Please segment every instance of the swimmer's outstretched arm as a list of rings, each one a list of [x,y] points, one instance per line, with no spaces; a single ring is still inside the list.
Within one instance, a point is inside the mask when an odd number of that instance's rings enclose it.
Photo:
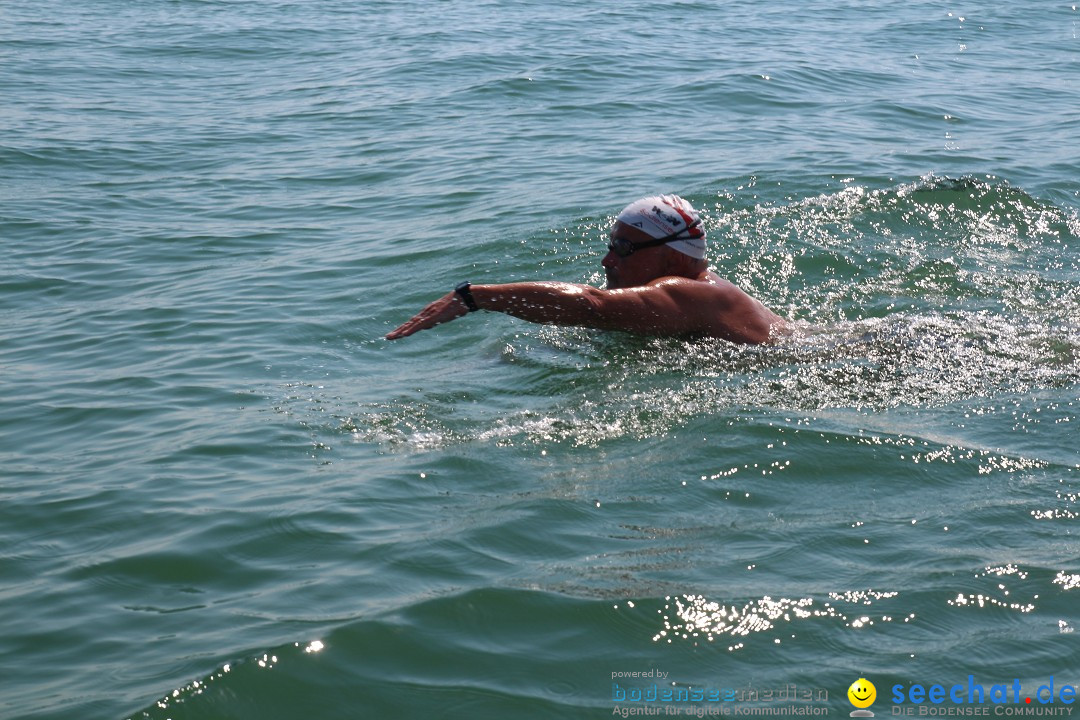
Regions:
[[[471,293],[479,309],[501,312],[532,322],[664,334],[685,332],[686,313],[681,313],[661,284],[616,290],[601,290],[587,285],[545,281],[471,286]],[[426,306],[412,318],[385,336],[390,340],[399,339],[461,317],[469,312],[465,302],[453,291]]]

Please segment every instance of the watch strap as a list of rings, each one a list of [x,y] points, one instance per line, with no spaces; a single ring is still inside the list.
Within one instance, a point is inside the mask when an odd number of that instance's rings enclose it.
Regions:
[[[464,303],[470,312],[474,312],[480,309],[475,300],[471,292],[471,283],[466,281],[457,285],[454,290]]]

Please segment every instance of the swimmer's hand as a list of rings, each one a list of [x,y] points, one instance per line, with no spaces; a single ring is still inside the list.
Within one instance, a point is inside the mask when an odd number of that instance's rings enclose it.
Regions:
[[[385,336],[388,341],[406,337],[422,330],[429,329],[467,314],[469,311],[465,304],[455,292],[452,292],[431,303],[409,320]]]

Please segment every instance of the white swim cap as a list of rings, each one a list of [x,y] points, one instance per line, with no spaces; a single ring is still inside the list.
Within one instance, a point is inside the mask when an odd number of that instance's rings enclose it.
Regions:
[[[632,203],[622,210],[616,220],[641,230],[656,239],[672,235],[685,233],[685,237],[669,242],[668,246],[689,256],[699,259],[704,259],[706,246],[704,229],[700,225],[700,219],[697,213],[685,199],[675,195],[662,195],[643,198]]]

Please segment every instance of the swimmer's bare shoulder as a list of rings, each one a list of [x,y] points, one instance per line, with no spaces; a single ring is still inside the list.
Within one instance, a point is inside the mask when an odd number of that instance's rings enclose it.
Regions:
[[[770,342],[790,332],[790,324],[733,283],[711,271],[706,271],[696,278],[670,277],[659,279],[650,284],[664,289],[683,312],[691,317],[692,333],[721,338],[742,343],[760,344]]]

